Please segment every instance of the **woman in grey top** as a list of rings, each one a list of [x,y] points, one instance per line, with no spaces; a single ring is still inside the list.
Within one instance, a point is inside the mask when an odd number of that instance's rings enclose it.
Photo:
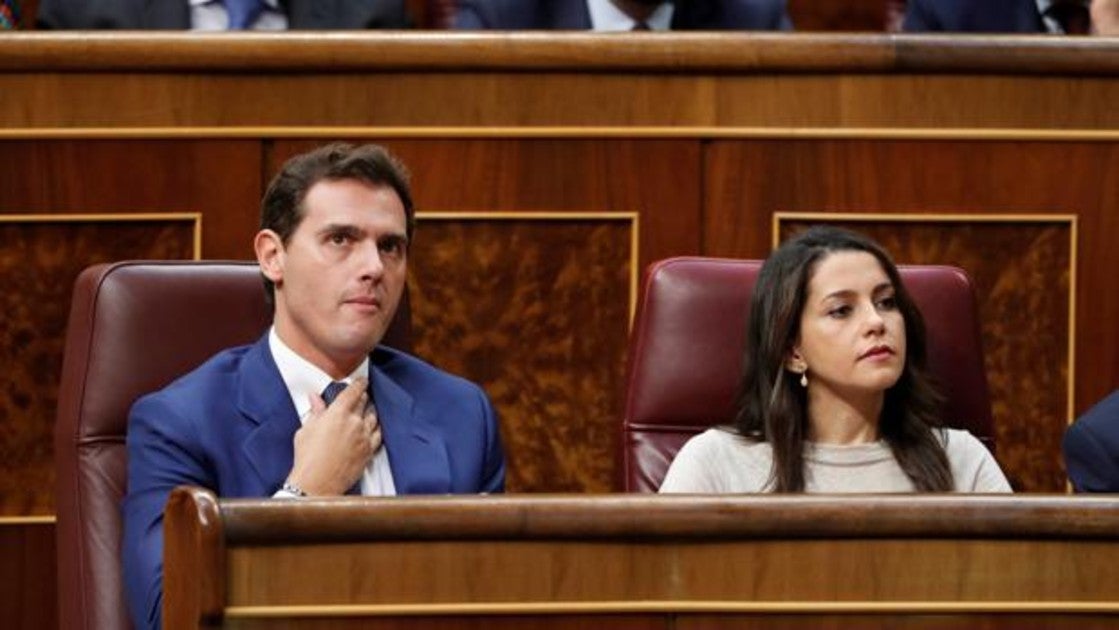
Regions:
[[[742,381],[735,427],[714,428],[690,440],[673,461],[660,492],[1010,492],[1009,484],[986,448],[966,431],[943,429],[937,413],[940,401],[926,374],[925,328],[921,314],[902,284],[895,265],[882,248],[861,234],[830,227],[814,227],[783,244],[764,264],[752,294]]]

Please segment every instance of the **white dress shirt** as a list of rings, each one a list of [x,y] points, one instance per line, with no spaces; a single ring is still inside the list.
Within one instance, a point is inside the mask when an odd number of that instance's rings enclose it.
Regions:
[[[609,0],[587,0],[593,31],[630,31],[637,25],[636,21],[620,9]],[[650,30],[669,30],[675,6],[670,2],[663,2],[650,16],[645,22]]]
[[[269,348],[293,403],[302,425],[311,412],[310,394],[319,395],[333,379],[319,368],[297,354],[280,339],[273,325],[269,333]],[[394,496],[396,492],[386,447],[381,446],[367,465],[361,479],[361,494],[365,496]],[[367,357],[343,382],[350,383],[357,377],[369,375],[369,359]],[[275,496],[290,497],[291,495],[282,491]]]
[[[225,31],[228,27],[229,20],[227,10],[222,0],[189,0],[191,11],[191,29],[198,31]],[[271,31],[286,30],[288,26],[287,16],[279,6],[278,0],[262,0],[265,8],[251,26],[252,30],[267,30]]]
[[[1053,4],[1053,0],[1035,0],[1040,15],[1041,15],[1043,23],[1048,33],[1055,34],[1065,34],[1063,26],[1054,18],[1047,13]],[[1083,4],[1087,8],[1091,2],[1084,0]]]

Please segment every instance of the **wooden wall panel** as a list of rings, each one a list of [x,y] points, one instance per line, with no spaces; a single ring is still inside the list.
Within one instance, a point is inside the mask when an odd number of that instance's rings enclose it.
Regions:
[[[459,138],[424,139],[371,137],[350,142],[379,142],[400,157],[412,174],[413,195],[418,212],[495,212],[500,211],[541,213],[596,212],[634,212],[640,214],[639,251],[641,268],[653,260],[700,250],[701,161],[699,140],[635,139],[481,139]],[[321,140],[278,140],[268,145],[266,171],[270,179],[288,157],[328,142]]]
[[[0,461],[4,462],[5,474],[0,476],[0,515],[54,514],[54,469],[51,444],[71,290],[78,273],[88,265],[130,258],[193,259],[196,221],[187,219],[128,221],[57,221],[41,222],[7,221],[0,215],[0,282],[5,288],[0,301],[0,363],[6,366],[5,388],[0,393]]]
[[[57,589],[54,557],[56,552],[53,519],[0,519],[0,579],[0,588],[5,594],[4,626],[8,628],[23,628],[30,630],[56,628],[58,621],[56,606]]]
[[[258,224],[261,179],[260,140],[176,139],[103,140],[78,138],[70,139],[0,140],[0,214],[62,214],[164,212],[197,212],[204,215],[202,239],[203,258],[252,258],[249,244]]]
[[[507,464],[508,491],[575,492],[607,492],[611,487],[616,447],[616,423],[621,411],[631,277],[631,220],[589,219],[573,220],[423,220],[413,253],[410,279],[416,354],[484,386],[500,414]]]
[[[1119,127],[1119,113],[1099,103],[1119,101],[1119,84],[1105,77],[972,76],[766,73],[755,70],[716,78],[699,73],[647,74],[555,72],[545,74],[519,73],[429,71],[413,73],[231,73],[216,75],[180,73],[28,74],[0,73],[0,127],[62,128],[100,128],[106,124],[105,101],[114,103],[113,124],[128,128],[227,127],[242,121],[269,126],[459,126],[463,127],[635,126],[801,128],[1026,128],[1086,129]],[[21,107],[4,107],[6,94],[18,96]],[[82,99],[68,98],[73,92],[85,95]]]
[[[6,314],[0,325],[0,354],[9,368],[9,385],[0,395],[0,410],[6,430],[0,438],[0,450],[9,473],[0,477],[0,515],[54,514],[54,493],[51,437],[71,287],[80,270],[93,263],[132,258],[194,258],[196,224],[186,219],[112,222],[97,218],[155,213],[201,213],[203,258],[245,258],[251,251],[246,244],[255,230],[260,180],[260,143],[239,141],[79,140],[40,140],[36,141],[0,141],[0,225],[0,266]],[[30,222],[19,219],[19,215],[39,215],[43,218],[83,215],[81,220]]]

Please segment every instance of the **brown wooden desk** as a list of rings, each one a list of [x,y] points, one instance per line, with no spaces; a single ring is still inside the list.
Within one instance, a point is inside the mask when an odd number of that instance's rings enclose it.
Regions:
[[[1119,619],[1119,498],[1046,496],[813,496],[783,497],[574,495],[284,501],[218,501],[207,491],[181,489],[172,496],[166,523],[164,622],[169,629],[203,625],[313,627],[322,625],[440,627],[448,625],[566,627],[582,624],[632,628],[750,627],[843,625],[905,627],[1101,626]]]

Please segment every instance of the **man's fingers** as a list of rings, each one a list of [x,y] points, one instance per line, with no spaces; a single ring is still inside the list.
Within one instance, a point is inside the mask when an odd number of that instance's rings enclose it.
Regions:
[[[326,409],[326,405],[321,396],[315,393],[309,393],[308,396],[312,413],[316,415]]]
[[[363,377],[358,377],[352,382],[338,395],[333,404],[337,404],[351,410],[356,410],[365,404],[366,391],[368,384],[367,378]]]

